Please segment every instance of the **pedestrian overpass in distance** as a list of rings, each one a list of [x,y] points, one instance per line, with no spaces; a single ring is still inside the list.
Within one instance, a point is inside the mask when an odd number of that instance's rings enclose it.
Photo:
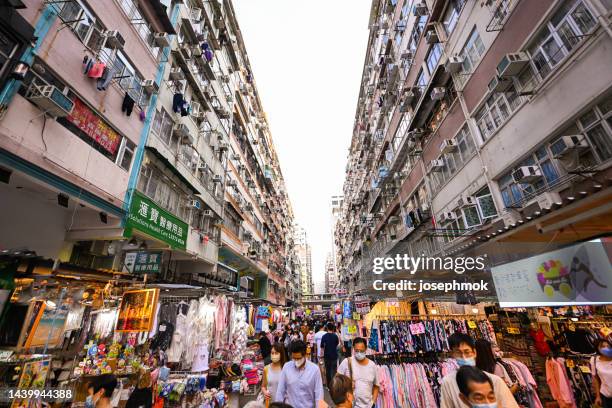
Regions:
[[[322,294],[302,294],[301,301],[303,306],[313,306],[315,305],[330,306],[336,303],[340,302],[340,298],[336,294],[332,293],[326,293]]]

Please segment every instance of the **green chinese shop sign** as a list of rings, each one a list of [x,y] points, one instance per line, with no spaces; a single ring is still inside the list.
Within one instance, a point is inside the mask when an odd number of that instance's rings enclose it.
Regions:
[[[186,249],[186,244],[189,225],[174,215],[163,209],[147,197],[137,191],[134,191],[130,207],[129,212],[126,218],[124,236],[130,238],[133,234],[134,228],[168,244],[173,248]]]

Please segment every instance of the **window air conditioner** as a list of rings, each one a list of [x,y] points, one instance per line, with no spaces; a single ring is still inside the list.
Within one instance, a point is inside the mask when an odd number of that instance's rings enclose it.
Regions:
[[[198,8],[192,8],[191,11],[191,19],[194,21],[200,21],[202,18],[202,10]]]
[[[430,162],[428,166],[428,173],[439,171],[443,171],[442,170],[444,166],[444,161],[441,159],[435,159],[431,161]]]
[[[428,11],[427,6],[425,2],[418,2],[414,7],[414,14],[417,16],[424,16],[428,14]]]
[[[439,100],[443,99],[445,95],[446,89],[445,87],[434,87],[431,93],[431,99],[434,100]]]
[[[157,83],[153,80],[144,80],[141,84],[141,85],[145,90],[146,91],[152,94],[157,94],[159,91],[159,87]]]
[[[440,153],[442,154],[446,154],[451,153],[457,151],[458,147],[456,142],[455,139],[451,138],[452,139],[445,140],[441,143],[440,148]]]
[[[191,110],[190,115],[195,118],[201,118],[204,116],[202,111],[200,103],[196,102],[191,102]]]
[[[233,187],[233,188],[237,187],[237,183],[236,180],[230,180],[227,182],[227,186],[229,187]]]
[[[212,177],[212,181],[215,183],[221,183],[222,181],[222,177],[219,175],[215,175]]]
[[[172,68],[170,71],[169,78],[170,80],[175,81],[179,81],[185,79],[185,75],[181,68]]]
[[[214,215],[213,211],[211,210],[204,210],[202,213],[203,216],[206,217],[213,217]]]
[[[240,160],[240,155],[236,154],[232,154],[231,157],[232,160]]]
[[[457,215],[452,211],[448,211],[450,212],[443,212],[440,216],[440,220],[439,218],[438,222],[441,223],[448,221],[451,221],[457,219]]]
[[[429,44],[435,44],[440,42],[440,40],[437,32],[435,28],[431,27],[427,32],[425,36],[426,43]]]
[[[513,180],[517,183],[532,183],[536,182],[542,178],[542,174],[538,166],[522,166],[512,171],[512,176]]]
[[[464,60],[463,57],[459,56],[452,56],[446,61],[445,66],[445,71],[451,73],[457,73],[461,71],[462,69],[463,64]]]
[[[393,224],[391,225],[399,224],[400,220],[401,219],[397,216],[392,216],[387,220],[388,224]]]
[[[569,135],[563,136],[556,141],[551,145],[562,145],[562,149],[555,154],[554,158],[558,159],[564,156],[573,151],[584,151],[589,149],[589,144],[584,135],[578,135]]]
[[[476,203],[476,198],[472,196],[467,195],[462,197],[457,200],[457,204],[459,207],[463,207],[473,205],[477,204]]]
[[[489,82],[488,87],[489,91],[494,92],[504,92],[506,91],[510,88],[512,84],[512,80],[510,78],[506,78],[498,77],[497,75],[493,77],[493,79]]]
[[[202,208],[202,204],[201,203],[199,200],[191,200],[190,203],[190,207],[196,209],[200,210]]]
[[[401,55],[401,59],[406,61],[407,60],[411,60],[413,57],[413,53],[410,51],[404,51]]]
[[[511,53],[507,54],[502,58],[497,67],[497,75],[500,77],[509,77],[518,75],[522,70],[530,61],[529,55],[525,52],[518,52],[516,53]]]
[[[199,45],[195,45],[191,47],[191,52],[192,56],[197,57],[201,57],[202,55],[202,50],[200,46]]]
[[[115,31],[106,31],[104,34],[105,40],[106,38],[105,45],[106,48],[117,49],[122,50],[125,44],[125,40],[122,36],[119,31],[113,30]]]
[[[155,33],[154,36],[154,44],[158,47],[166,47],[170,46],[170,39],[167,33]]]
[[[223,141],[221,141],[220,143],[219,141],[218,149],[221,151],[225,151],[229,149],[229,146],[227,142]]]
[[[52,116],[57,117],[64,117],[69,115],[72,111],[74,106],[74,102],[53,85],[48,85],[44,86],[32,86],[28,92],[27,98],[35,104],[41,109]]]
[[[197,170],[201,172],[205,172],[207,170],[208,166],[206,164],[202,164],[197,166]]]

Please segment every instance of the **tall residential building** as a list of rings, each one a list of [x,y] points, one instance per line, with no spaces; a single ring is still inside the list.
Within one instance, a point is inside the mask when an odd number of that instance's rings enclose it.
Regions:
[[[347,285],[352,293],[372,291],[372,258],[398,254],[439,256],[492,253],[496,244],[513,242],[551,243],[550,248],[610,233],[612,189],[610,185],[612,158],[612,31],[610,27],[611,2],[606,0],[480,1],[453,0],[399,1],[372,1],[369,38],[344,186],[344,205],[335,231],[341,285]],[[509,262],[512,255],[497,255],[496,263]]]
[[[334,234],[338,220],[341,214],[343,200],[343,196],[339,195],[331,197],[331,227],[332,249],[331,253],[329,255],[329,268],[326,260],[325,280],[326,284],[326,293],[332,293],[345,294],[346,290],[340,286],[338,281],[337,258],[337,246],[334,238]]]
[[[294,242],[295,250],[299,259],[300,271],[301,291],[302,295],[309,295],[314,293],[312,274],[312,261],[311,248],[307,238],[307,234],[304,228],[296,224],[294,227]]]
[[[139,251],[159,258],[158,272],[152,279],[193,284],[223,286],[281,306],[294,299],[295,287],[288,288],[287,277],[295,273],[295,254],[290,237],[294,218],[275,150],[231,0],[169,2],[157,0],[85,1],[34,0],[19,8],[2,6],[3,57],[0,61],[0,114],[0,164],[2,205],[0,249],[35,251],[39,263],[61,268],[84,268],[108,275],[118,271],[138,273],[132,257]]]

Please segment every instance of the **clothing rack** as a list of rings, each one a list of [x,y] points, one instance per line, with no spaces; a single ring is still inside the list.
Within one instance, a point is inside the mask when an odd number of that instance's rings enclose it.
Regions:
[[[486,314],[428,314],[412,314],[407,316],[399,315],[378,315],[374,316],[373,320],[410,320],[417,319],[425,317],[425,320],[436,320],[436,318],[445,318],[449,319],[460,318],[471,318],[483,320],[487,320]]]

